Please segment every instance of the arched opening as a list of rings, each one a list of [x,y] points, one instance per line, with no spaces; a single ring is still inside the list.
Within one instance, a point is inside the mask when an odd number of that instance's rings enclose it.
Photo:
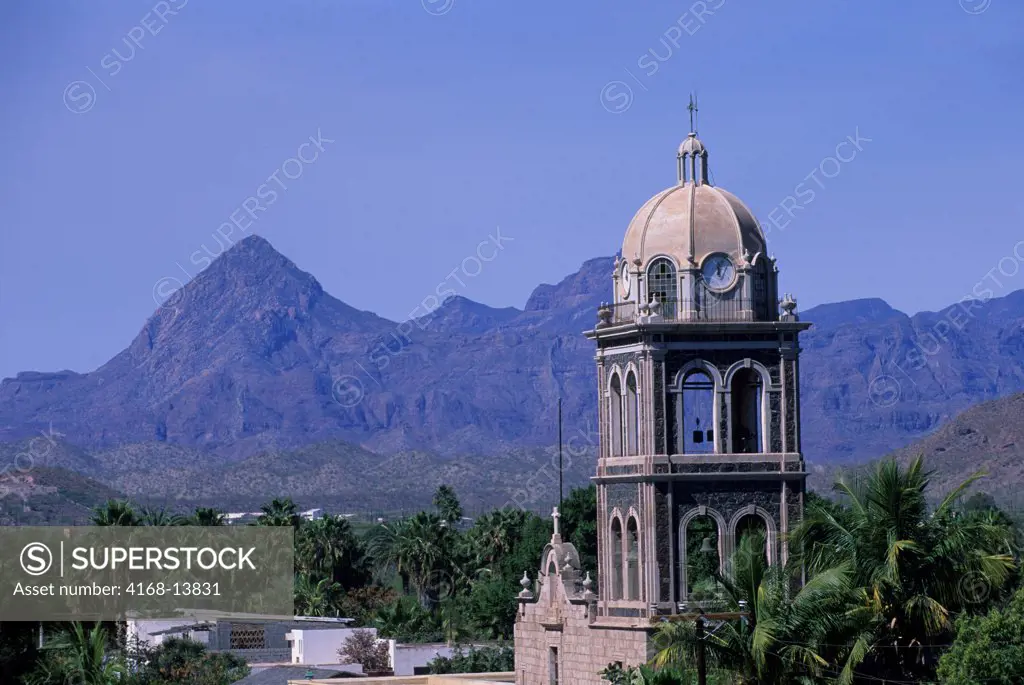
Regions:
[[[647,284],[648,296],[648,302],[653,303],[656,299],[661,308],[662,316],[669,319],[675,319],[678,305],[678,284],[676,270],[674,265],[668,258],[658,258],[651,262],[648,268],[648,280]]]
[[[558,577],[557,561],[553,552],[549,558],[547,573],[548,577],[547,586],[549,602],[553,603],[556,599],[556,590],[555,588]]]
[[[610,542],[611,548],[612,575],[611,592],[611,599],[621,599],[623,590],[623,559],[622,555],[623,545],[623,533],[621,523],[616,516],[612,521],[611,526],[611,538]]]
[[[762,427],[763,405],[763,382],[760,374],[753,369],[740,369],[734,376],[731,385],[732,409],[732,453],[756,453],[764,451],[764,439]]]
[[[759,258],[751,274],[753,279],[752,290],[754,319],[760,321],[766,321],[775,318],[769,316],[768,275],[765,259]]]
[[[609,411],[611,442],[611,456],[623,456],[622,423],[622,391],[621,382],[618,373],[614,373],[611,380],[610,387],[610,402]]]
[[[637,523],[635,518],[631,517],[628,522],[627,527],[627,578],[627,599],[634,600],[640,600],[640,570],[639,547],[639,539]]]
[[[749,539],[760,541],[763,565],[767,565],[769,561],[768,550],[768,530],[766,522],[759,514],[746,514],[737,521],[734,532],[736,543],[736,550],[739,555],[744,548],[744,540]],[[741,557],[735,563],[744,563],[748,561]]]
[[[708,515],[699,515],[688,521],[684,535],[684,541],[686,554],[685,579],[685,597],[697,599],[708,599],[715,595],[717,588],[716,575],[720,568],[719,545],[719,528],[714,518]]]
[[[638,397],[636,376],[631,370],[626,377],[626,392],[624,412],[625,437],[626,449],[625,453],[629,455],[637,455],[639,431],[638,420]]]
[[[704,454],[716,452],[715,445],[715,435],[713,422],[715,393],[714,382],[704,371],[690,371],[683,380],[681,391],[678,395],[675,415],[674,448],[676,453],[689,454]]]

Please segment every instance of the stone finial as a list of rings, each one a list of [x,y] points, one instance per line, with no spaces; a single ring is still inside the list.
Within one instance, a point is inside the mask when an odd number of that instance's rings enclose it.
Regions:
[[[583,591],[583,597],[589,601],[590,600],[596,599],[596,595],[593,591],[593,587],[594,583],[590,575],[589,571],[587,571],[585,577],[582,582]]]
[[[648,306],[651,315],[656,316],[660,316],[662,312],[662,304],[658,297],[656,292],[652,297],[651,301]]]
[[[554,536],[560,536],[560,518],[561,516],[557,507],[555,507],[552,513]]]
[[[597,313],[598,321],[598,327],[610,326],[613,313],[611,307],[606,303],[602,303],[599,308]]]
[[[795,312],[797,305],[797,301],[790,293],[786,293],[780,303],[780,305],[783,311],[782,319],[788,321],[795,321],[799,319]]]
[[[533,599],[533,594],[529,589],[532,583],[526,571],[524,571],[524,576],[519,582],[523,590],[518,594],[518,598],[522,600],[529,600]]]

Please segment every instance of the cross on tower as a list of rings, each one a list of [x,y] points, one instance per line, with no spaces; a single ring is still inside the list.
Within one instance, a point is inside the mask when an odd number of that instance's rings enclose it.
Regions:
[[[697,101],[695,94],[691,93],[687,110],[689,111],[690,119],[690,130],[695,133],[696,131],[697,114],[698,110]]]

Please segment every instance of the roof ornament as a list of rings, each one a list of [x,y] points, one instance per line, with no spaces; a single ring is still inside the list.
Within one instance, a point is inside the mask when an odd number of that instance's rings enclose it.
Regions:
[[[534,596],[530,589],[532,583],[527,572],[524,571],[524,576],[519,582],[519,583],[523,589],[517,597],[521,600],[532,600]]]
[[[690,132],[686,138],[679,147],[677,157],[677,178],[680,185],[691,183],[699,185],[708,183],[709,175],[707,161],[707,150],[697,136],[697,117],[698,109],[696,95],[691,93],[687,108],[690,118]]]
[[[797,305],[797,300],[789,293],[785,293],[783,298],[779,303],[784,312],[781,318],[784,321],[798,321],[799,319],[795,312]]]

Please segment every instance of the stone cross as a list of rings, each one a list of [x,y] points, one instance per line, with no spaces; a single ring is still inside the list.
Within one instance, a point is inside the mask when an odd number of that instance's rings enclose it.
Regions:
[[[560,514],[557,507],[555,507],[552,513],[552,517],[554,524],[554,535],[560,535],[560,527],[559,523],[560,519]]]

